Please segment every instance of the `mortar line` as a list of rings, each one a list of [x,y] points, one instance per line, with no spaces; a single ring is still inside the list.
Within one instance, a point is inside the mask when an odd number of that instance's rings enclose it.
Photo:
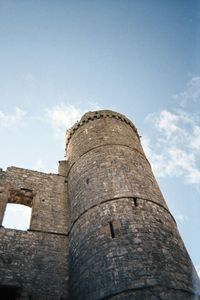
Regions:
[[[76,222],[85,214],[90,210],[98,206],[108,202],[115,201],[123,199],[130,199],[137,198],[139,201],[140,199],[142,200],[153,203],[159,206],[165,210],[172,218],[173,222],[174,220],[175,225],[177,225],[175,220],[173,216],[167,208],[166,208],[161,204],[150,199],[144,198],[145,197],[132,196],[129,196],[125,197],[118,197],[105,200],[101,201],[101,202],[90,207],[79,215],[73,222],[68,233],[69,235],[71,231]]]
[[[138,291],[140,290],[158,287],[158,288],[163,286],[161,285],[158,284],[154,285],[147,285],[140,287],[132,288],[120,291],[121,292],[117,292],[104,297],[100,298],[100,300],[104,300],[112,298],[114,296],[120,295],[121,294],[130,292],[134,291]],[[177,288],[172,287],[168,286],[166,288],[166,286],[164,287],[168,290],[181,291],[188,294],[193,295],[198,297],[199,295],[194,292],[189,291],[189,290]]]

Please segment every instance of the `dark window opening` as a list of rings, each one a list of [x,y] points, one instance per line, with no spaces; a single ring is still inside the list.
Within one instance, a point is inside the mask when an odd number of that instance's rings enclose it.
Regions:
[[[138,206],[138,202],[136,197],[133,198],[134,204],[136,206]]]
[[[109,223],[111,236],[113,238],[115,238],[115,234],[113,225],[112,221],[110,222]]]
[[[20,290],[19,287],[7,286],[0,286],[0,299],[3,300],[15,300],[19,299],[20,294]]]

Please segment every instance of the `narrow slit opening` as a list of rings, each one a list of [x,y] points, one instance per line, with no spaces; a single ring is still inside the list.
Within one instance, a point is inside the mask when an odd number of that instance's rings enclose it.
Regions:
[[[111,236],[113,239],[115,236],[114,229],[112,221],[110,222],[109,223]]]
[[[138,202],[136,197],[133,198],[134,204],[136,206],[138,206]]]

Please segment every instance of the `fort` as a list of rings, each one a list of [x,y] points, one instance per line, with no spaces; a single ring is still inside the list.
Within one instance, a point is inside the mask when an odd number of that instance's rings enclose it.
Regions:
[[[200,281],[178,231],[175,220],[169,210],[152,172],[151,167],[144,153],[136,127],[130,120],[123,115],[109,110],[87,112],[67,133],[66,150],[66,159],[59,162],[58,174],[47,174],[35,171],[14,167],[8,167],[6,171],[0,170],[0,225],[2,222],[7,203],[17,203],[32,207],[30,226],[27,231],[18,230],[0,227],[0,300],[100,300],[107,299],[124,300],[128,299],[145,300],[167,299],[174,300],[178,299],[185,300],[200,299]]]

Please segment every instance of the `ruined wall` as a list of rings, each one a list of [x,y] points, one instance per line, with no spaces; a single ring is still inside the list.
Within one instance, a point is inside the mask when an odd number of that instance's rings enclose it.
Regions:
[[[2,286],[8,287],[19,287],[20,295],[20,299],[25,299],[44,300],[42,299],[54,300],[67,299],[68,291],[68,239],[67,235],[68,231],[68,218],[66,177],[53,174],[49,174],[13,167],[9,167],[7,170],[0,173],[0,210],[1,221],[3,220],[3,216],[7,203],[17,203],[27,205],[32,207],[32,213],[29,231],[23,231],[4,228],[0,228],[0,292]]]
[[[18,201],[10,197],[13,191],[18,191],[18,194],[32,193],[33,197],[32,203],[28,206],[32,207],[32,214],[30,228],[32,230],[53,231],[51,232],[67,233],[68,220],[67,211],[67,202],[66,179],[65,177],[54,174],[47,174],[43,173],[20,168],[13,167],[9,167],[6,172],[1,172],[0,175],[1,192],[0,195],[1,199],[1,203],[13,202],[14,203]],[[0,204],[4,207],[6,205]]]
[[[199,287],[199,281],[183,243],[179,235],[175,221],[170,213],[153,175],[150,165],[143,152],[137,131],[133,124],[123,115],[109,111],[99,111],[86,114],[68,133],[67,155],[69,167],[68,178],[68,186],[70,209],[69,254],[70,284],[70,293],[71,299],[165,299],[194,299]]]

